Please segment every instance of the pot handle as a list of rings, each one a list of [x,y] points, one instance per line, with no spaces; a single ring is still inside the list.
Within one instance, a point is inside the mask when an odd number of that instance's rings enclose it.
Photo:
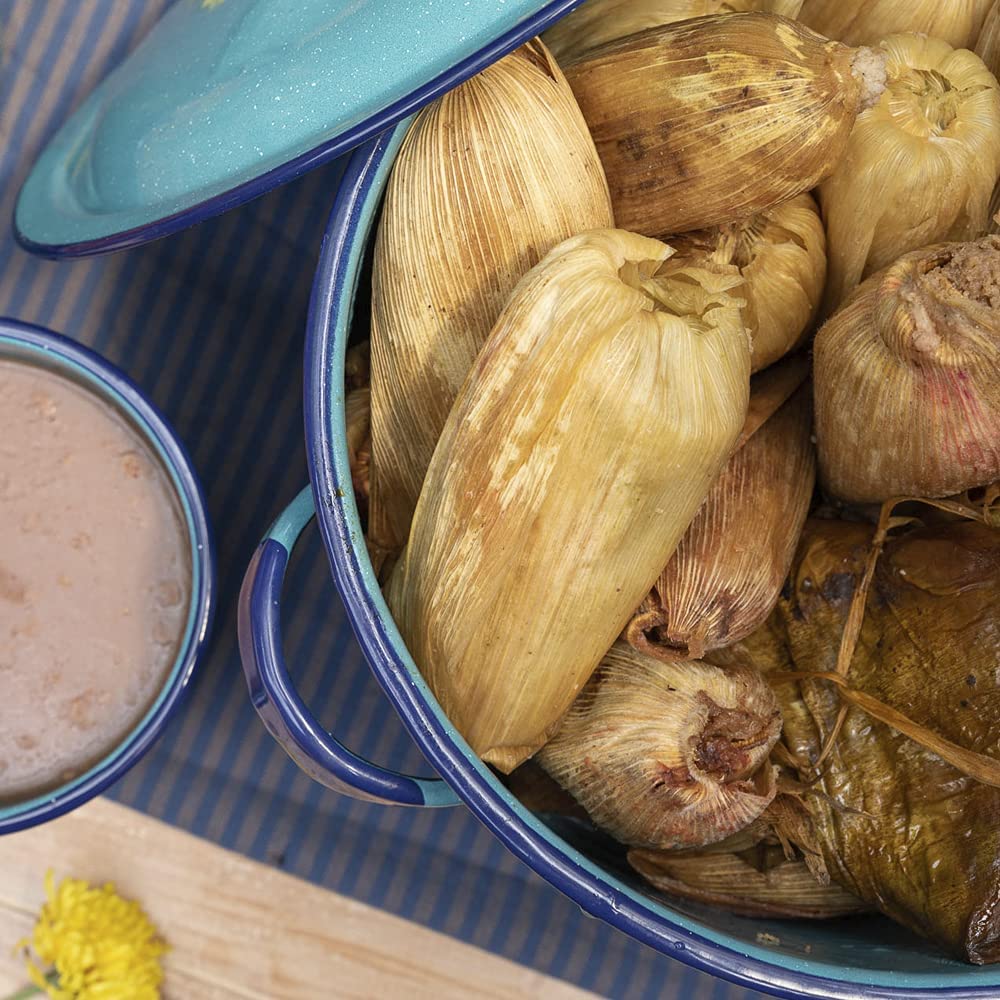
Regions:
[[[238,623],[240,653],[252,703],[268,731],[307,775],[327,787],[357,799],[385,804],[435,807],[455,805],[460,799],[444,780],[419,778],[384,769],[353,754],[326,731],[303,702],[293,684],[284,660],[281,624],[281,591],[291,550],[316,511],[309,486],[298,495],[274,523],[251,560],[242,585],[239,604]]]

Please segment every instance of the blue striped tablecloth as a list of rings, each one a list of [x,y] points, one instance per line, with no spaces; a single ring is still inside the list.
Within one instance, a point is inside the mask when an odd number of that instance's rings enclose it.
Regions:
[[[249,704],[237,652],[235,606],[243,570],[268,523],[306,482],[301,406],[303,332],[312,272],[341,167],[335,163],[226,216],[144,248],[103,258],[66,262],[41,261],[16,248],[9,228],[16,192],[47,138],[97,82],[133,48],[169,0],[0,0],[0,313],[49,326],[98,349],[134,377],[168,415],[189,447],[205,487],[217,537],[221,589],[214,641],[186,706],[148,757],[111,791],[117,800],[264,862],[608,996],[743,1000],[757,996],[667,960],[591,918],[513,858],[462,808],[424,812],[379,807],[340,797],[305,778],[266,734]],[[293,565],[287,594],[286,651],[303,694],[326,724],[350,746],[373,760],[416,773],[429,772],[368,671],[343,615],[315,530]]]

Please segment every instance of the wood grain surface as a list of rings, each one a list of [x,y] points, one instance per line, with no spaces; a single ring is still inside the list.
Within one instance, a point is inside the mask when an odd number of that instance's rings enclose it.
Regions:
[[[315,1000],[326,997],[403,997],[410,998],[535,997],[547,1000],[578,1000],[592,995],[527,968],[262,865],[105,799],[97,799],[67,816],[28,831],[0,838],[0,998],[25,983],[23,966],[11,947],[29,933],[44,897],[43,880],[46,869],[99,883],[113,881],[123,896],[139,899],[170,944],[164,996],[170,1000]]]

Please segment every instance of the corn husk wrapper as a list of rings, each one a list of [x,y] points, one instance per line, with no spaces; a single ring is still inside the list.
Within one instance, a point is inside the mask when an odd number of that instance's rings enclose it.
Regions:
[[[812,366],[811,359],[805,352],[785,357],[781,362],[752,376],[750,398],[746,417],[734,452],[745,445],[749,440],[796,392],[810,376]]]
[[[1000,3],[994,2],[990,8],[976,42],[974,50],[994,76],[1000,75]]]
[[[365,499],[367,495],[367,466],[371,445],[370,420],[370,341],[365,340],[348,348],[345,357],[345,429],[351,470],[356,487],[363,481]]]
[[[780,848],[764,846],[739,853],[706,853],[635,850],[628,852],[628,863],[655,888],[670,896],[722,908],[742,916],[796,919],[828,919],[868,911],[870,907],[837,884],[824,884],[817,880],[802,858],[787,859]]]
[[[345,392],[350,393],[356,389],[370,387],[370,359],[371,351],[370,340],[366,339],[349,347],[345,355]]]
[[[349,347],[346,353],[344,382],[345,392],[345,432],[349,464],[356,503],[363,524],[367,523],[371,446],[370,393],[370,341],[366,340]],[[373,561],[377,562],[377,553],[371,553]]]
[[[994,189],[989,208],[989,223],[987,227],[986,234],[991,235],[1000,235],[1000,179]]]
[[[815,479],[815,456],[811,438],[812,399],[808,387],[803,387],[733,455],[645,602],[626,629],[627,641],[646,654],[668,660],[701,659],[706,652],[734,643],[759,627],[772,611],[792,561],[812,497]]]
[[[881,44],[888,56],[888,88],[877,105],[860,115],[843,159],[818,191],[827,230],[829,269],[824,308],[828,316],[864,278],[892,263],[902,254],[939,241],[975,239],[987,230],[989,201],[1000,171],[1000,85],[977,56],[965,50],[954,50],[941,40],[915,35],[897,35]]]
[[[506,305],[448,419],[420,497],[409,542],[388,583],[387,600],[410,650],[443,709],[479,755],[508,772],[546,741],[673,551],[733,448],[748,405],[749,343],[731,287],[741,280],[691,268],[659,283],[651,277],[671,251],[665,244],[613,229],[566,240],[525,278]]]
[[[649,30],[594,50],[565,70],[589,126],[607,174],[617,225],[655,237],[719,225],[760,212],[812,188],[833,170],[844,151],[859,108],[881,90],[882,57],[868,50],[852,50],[825,39],[791,21],[764,13],[717,15]]]
[[[356,499],[365,513],[367,509],[367,502],[370,490],[369,479],[371,451],[370,390],[367,386],[355,389],[348,393],[345,400],[346,437],[349,462]]]
[[[976,53],[995,77],[1000,77],[1000,2],[996,2],[990,9],[975,48]],[[990,234],[1000,234],[1000,178],[993,193],[988,211],[988,222],[986,232]]]
[[[802,344],[812,327],[821,303],[826,279],[826,237],[816,202],[807,192],[745,220],[680,236],[670,241],[680,258],[709,256],[716,263],[737,267],[744,280],[744,319],[753,342],[752,368],[755,372],[767,367]]]
[[[802,22],[825,36],[853,45],[875,45],[890,35],[902,33],[921,33],[940,39],[957,48],[972,48],[975,44],[985,17],[993,0],[804,0],[799,17]]]
[[[782,726],[774,695],[760,674],[747,670],[728,671],[698,662],[666,663],[647,657],[620,641],[608,652],[553,738],[536,755],[537,762],[585,808],[594,823],[626,845],[661,849],[690,848],[718,842],[739,832],[757,819],[776,795],[775,770],[766,760]]]
[[[965,775],[936,754],[851,705],[843,727],[816,779],[809,768],[812,835],[834,880],[887,915],[967,961],[982,963],[1000,961],[1000,790]],[[919,528],[889,541],[877,566],[849,676],[850,686],[904,712],[911,720],[974,752],[1000,759],[1000,686],[997,682],[1000,642],[997,626],[997,595],[1000,591],[1000,532],[980,524],[964,522]],[[873,534],[870,526],[833,521],[809,521],[791,576],[788,595],[782,597],[766,628],[740,645],[741,661],[768,671],[782,706],[785,742],[802,762],[815,761],[844,704],[828,681],[807,679],[781,682],[779,670],[833,672],[855,587],[859,584]]]
[[[573,797],[552,778],[533,760],[529,759],[512,771],[506,778],[505,785],[525,807],[537,814],[552,816],[570,817],[585,821],[590,820],[586,812]]]
[[[832,494],[852,502],[876,502],[895,496],[943,497],[1000,479],[1000,268],[1000,237],[992,236],[969,244],[943,244],[905,255],[891,267],[869,279],[817,335],[814,350],[814,384],[816,429],[821,479]]]
[[[799,14],[803,0],[588,0],[584,4],[552,26],[542,37],[562,67],[568,65],[591,50],[609,42],[649,29],[718,13],[762,11],[794,18]]]
[[[579,232],[614,225],[605,180],[591,137],[563,75],[542,44],[536,39],[479,73],[419,113],[404,141],[389,181],[375,248],[372,317],[372,416],[373,446],[370,536],[373,543],[391,554],[402,548],[429,461],[455,397],[514,286],[554,245]]]

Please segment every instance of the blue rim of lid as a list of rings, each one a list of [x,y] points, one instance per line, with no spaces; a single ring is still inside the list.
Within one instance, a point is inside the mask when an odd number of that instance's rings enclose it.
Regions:
[[[69,781],[33,798],[0,805],[0,835],[16,832],[64,815],[108,788],[140,760],[151,747],[180,706],[207,645],[214,620],[217,578],[214,541],[202,487],[187,451],[170,424],[129,377],[96,352],[44,327],[0,316],[0,357],[42,367],[83,387],[115,408],[135,429],[158,458],[179,502],[190,549],[192,581],[187,620],[175,660],[155,700],[126,736],[90,768]]]
[[[92,225],[98,231],[100,218],[131,215],[130,211],[88,214],[78,199],[65,206],[65,192],[57,193],[56,172],[70,174],[93,166],[80,151],[96,116],[101,95],[115,73],[106,78],[49,142],[20,191],[14,214],[14,231],[17,242],[28,251],[48,258],[69,258],[95,255],[139,246],[197,224],[258,197],[359,146],[473,76],[578,6],[583,0],[551,0],[504,31],[490,43],[461,58],[420,85],[353,124],[326,137],[310,149],[212,195],[138,224],[84,238],[51,239],[41,236],[33,221],[38,217],[57,220],[67,232]],[[178,0],[165,15],[193,3],[198,0]],[[499,0],[500,7],[509,2],[513,7],[515,0]],[[162,18],[148,38],[164,23]],[[127,58],[119,69],[130,64]],[[240,0],[221,0],[236,4]]]

